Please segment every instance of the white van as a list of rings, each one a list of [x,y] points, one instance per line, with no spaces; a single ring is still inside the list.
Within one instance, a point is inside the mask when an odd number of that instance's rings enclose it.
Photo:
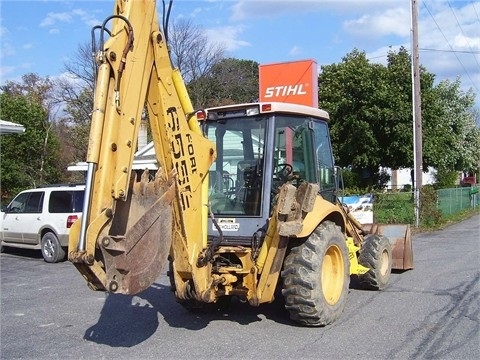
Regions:
[[[4,246],[9,247],[32,249],[40,249],[46,262],[53,263],[65,260],[68,244],[69,228],[81,216],[84,197],[85,185],[56,185],[22,191],[12,200],[0,217],[0,229],[1,251]]]

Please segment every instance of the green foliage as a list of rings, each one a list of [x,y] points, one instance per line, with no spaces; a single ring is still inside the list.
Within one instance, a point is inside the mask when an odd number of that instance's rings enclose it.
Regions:
[[[375,222],[381,224],[415,224],[414,202],[413,193],[403,192],[387,193],[379,192],[375,194],[373,207]]]
[[[242,60],[231,58],[226,58],[213,65],[210,71],[206,74],[198,79],[188,83],[187,87],[195,107],[209,107],[239,103],[252,102],[258,100],[258,63],[250,60]]]
[[[33,103],[40,104],[48,111],[52,105],[56,103],[56,100],[53,94],[53,90],[54,84],[48,77],[42,78],[38,75],[34,73],[28,73],[22,76],[22,81],[7,81],[1,88],[2,92],[12,96],[16,95],[25,97]]]
[[[369,189],[367,192],[374,190],[384,189],[386,185],[390,179],[390,175],[386,171],[382,169],[373,170],[372,169],[370,173],[367,169],[362,169],[356,168],[354,169],[346,168],[342,169],[342,173],[345,187],[350,189],[354,188],[363,189]]]
[[[431,227],[439,224],[442,219],[442,215],[438,209],[437,204],[438,200],[437,193],[433,186],[428,185],[422,187],[420,191],[420,223],[422,227],[430,228]]]
[[[77,94],[66,100],[65,114],[68,116],[61,120],[59,126],[63,127],[63,135],[66,140],[65,147],[68,147],[68,152],[71,156],[68,160],[69,163],[83,161],[86,159],[88,144],[90,128],[91,112],[93,108],[93,93],[89,88],[85,88]]]
[[[0,118],[24,125],[26,130],[24,134],[16,134],[2,135],[0,159],[2,196],[11,197],[19,191],[30,187],[34,187],[44,183],[58,182],[60,174],[56,166],[56,162],[59,156],[58,149],[58,140],[52,132],[48,120],[48,113],[35,97],[19,95],[12,95],[4,92],[0,94]]]
[[[458,171],[452,170],[448,170],[441,168],[440,168],[436,170],[435,177],[435,188],[439,189],[444,188],[448,188],[455,187],[459,177]]]
[[[342,175],[345,189],[349,189],[360,186],[360,184],[361,180],[359,175],[350,169],[346,168],[345,168],[343,169],[342,170]]]
[[[319,104],[331,114],[330,130],[333,148],[337,164],[341,166],[353,166],[353,168],[364,168],[378,165],[381,161],[376,150],[379,146],[374,134],[372,122],[376,122],[376,111],[378,107],[372,102],[377,91],[381,86],[380,66],[372,66],[367,60],[364,52],[355,50],[343,58],[342,63],[322,66],[322,72],[319,77]]]
[[[351,187],[350,187],[343,189],[341,194],[339,195],[342,196],[356,196],[360,194],[365,194],[370,193],[372,189],[357,187],[358,186],[353,186]]]
[[[397,52],[389,52],[386,66],[369,62],[364,52],[355,49],[344,57],[341,63],[322,66],[322,71],[319,77],[319,104],[330,113],[330,129],[332,144],[337,165],[344,167],[350,166],[361,178],[357,186],[381,186],[385,179],[377,170],[381,167],[388,167],[394,169],[413,167],[413,132],[411,70],[410,56],[404,47]],[[435,76],[422,67],[420,77],[421,83],[423,137],[423,168],[433,167],[437,169],[456,170],[475,170],[480,160],[480,130],[476,123],[480,115],[473,107],[475,103],[475,95],[472,91],[464,92],[460,90],[460,81],[443,81],[434,87]]]
[[[480,130],[476,124],[476,120],[479,111],[474,109],[475,101],[475,95],[472,90],[465,92],[461,90],[461,84],[459,79],[453,82],[448,80],[441,81],[434,89],[435,95],[428,102],[428,106],[434,109],[425,123],[423,132],[424,138],[424,158],[426,163],[433,165],[436,169],[454,170],[458,171],[476,169],[480,160]]]
[[[475,207],[477,208],[471,208],[460,211],[450,215],[444,216],[442,216],[442,217],[438,223],[434,225],[429,228],[423,228],[426,230],[436,230],[441,229],[450,224],[460,222],[469,218],[474,215],[478,215],[480,212],[480,207]]]
[[[366,185],[375,185],[378,181],[383,182],[384,174],[378,174],[379,167],[389,167],[395,169],[413,166],[412,141],[412,125],[410,59],[406,50],[402,48],[398,53],[389,52],[387,66],[369,62],[364,53],[356,49],[343,58],[341,63],[323,66],[319,79],[319,100],[322,107],[330,113],[332,142],[337,163],[341,166],[352,166],[366,181]],[[425,84],[430,84],[433,77],[424,71],[422,74]]]
[[[374,221],[379,224],[415,224],[415,214],[414,209],[415,203],[414,194],[411,192],[376,192],[374,195],[373,209],[374,213]],[[420,194],[421,205],[419,217],[420,221],[420,226],[414,230],[419,231],[439,229],[450,223],[460,221],[480,211],[480,207],[472,208],[456,212],[450,215],[443,215],[440,210],[438,205],[439,197],[439,191],[430,185],[422,187]]]
[[[414,194],[410,192],[396,192],[392,193],[376,193],[373,208],[374,210],[375,222],[381,224],[415,224],[415,214],[414,210],[415,204]],[[428,228],[439,224],[443,218],[437,207],[437,195],[435,189],[431,186],[424,186],[421,190],[420,197],[421,201],[420,220],[420,226]]]

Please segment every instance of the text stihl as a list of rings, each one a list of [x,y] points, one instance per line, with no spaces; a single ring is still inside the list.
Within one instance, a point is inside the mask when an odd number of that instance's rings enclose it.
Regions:
[[[303,88],[303,84],[298,84],[296,85],[285,85],[269,87],[266,88],[264,97],[267,98],[283,96],[288,96],[293,95],[291,96],[300,95],[306,95],[307,93]]]

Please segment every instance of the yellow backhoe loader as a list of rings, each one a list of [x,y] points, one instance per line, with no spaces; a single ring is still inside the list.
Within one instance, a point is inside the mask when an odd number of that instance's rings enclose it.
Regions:
[[[412,268],[411,236],[406,233],[392,245],[381,226],[372,224],[370,233],[364,229],[338,200],[338,185],[328,128],[328,113],[320,109],[285,103],[251,103],[194,111],[179,71],[172,66],[164,33],[159,27],[155,0],[116,0],[113,13],[100,27],[100,47],[95,56],[98,67],[87,159],[88,167],[83,215],[70,230],[69,259],[83,276],[91,289],[124,294],[137,294],[150,286],[168,263],[168,272],[176,299],[187,308],[200,308],[222,303],[234,296],[255,306],[273,301],[278,286],[292,319],[306,326],[322,326],[334,322],[343,312],[351,276],[356,276],[366,288],[381,290],[387,286],[393,264],[402,269]],[[147,170],[139,174],[132,170],[142,112],[146,106],[158,165],[156,173]]]

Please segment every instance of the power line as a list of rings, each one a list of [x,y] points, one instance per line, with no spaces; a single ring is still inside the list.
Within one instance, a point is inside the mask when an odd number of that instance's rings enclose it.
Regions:
[[[424,51],[441,52],[454,53],[458,53],[475,54],[480,54],[480,51],[471,51],[453,50],[440,49],[424,48],[419,48],[419,50]],[[479,66],[480,68],[480,65]]]
[[[436,52],[455,53],[475,54],[480,54],[480,51],[474,51],[454,50],[441,49],[425,48],[419,48],[420,51],[427,52]],[[381,58],[384,58],[388,56],[388,54],[384,54],[376,56],[366,58],[369,60],[373,60]]]
[[[473,51],[473,49],[470,44],[469,38],[466,36],[460,23],[449,1],[447,1],[448,6],[449,6],[460,29],[467,43],[469,48]],[[474,58],[476,62],[480,69],[480,65],[478,61],[474,55]]]
[[[477,11],[475,7],[475,3],[476,2],[472,1],[472,6],[476,15],[477,19],[479,22],[480,24],[480,19]]]
[[[450,43],[440,27],[434,17],[430,10],[427,6],[425,1],[424,0],[423,5],[429,14],[436,25],[438,29],[444,38],[447,44],[451,51],[455,56],[458,62],[459,62],[463,69],[465,73],[471,82],[473,86],[476,90],[478,93],[478,90],[475,84],[469,74],[464,65],[461,61],[457,54],[453,49]]]

